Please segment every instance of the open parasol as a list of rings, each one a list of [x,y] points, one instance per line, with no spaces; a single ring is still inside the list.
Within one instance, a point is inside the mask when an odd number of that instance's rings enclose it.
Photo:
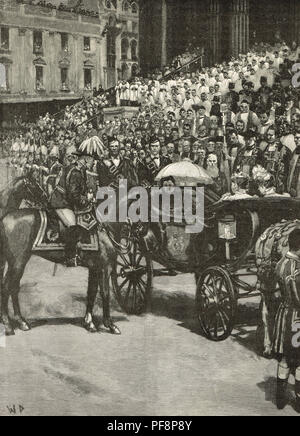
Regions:
[[[80,145],[79,150],[79,151],[86,152],[91,155],[98,155],[99,157],[103,156],[104,152],[104,147],[105,149],[103,142],[96,136],[93,137],[86,140]]]
[[[195,164],[188,159],[178,162],[174,163],[167,166],[160,171],[155,180],[159,182],[163,179],[170,177],[173,177],[175,180],[176,186],[183,186],[189,187],[201,185],[211,185],[214,183],[212,179],[206,171],[201,167]]]

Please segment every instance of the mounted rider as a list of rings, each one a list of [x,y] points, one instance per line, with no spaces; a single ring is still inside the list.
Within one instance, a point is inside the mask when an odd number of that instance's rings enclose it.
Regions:
[[[69,267],[75,267],[81,265],[81,259],[78,252],[78,244],[82,238],[83,230],[90,231],[98,224],[93,214],[93,210],[91,202],[92,199],[88,193],[87,180],[87,171],[92,169],[94,162],[94,157],[86,152],[78,152],[72,148],[70,153],[67,151],[66,155],[74,157],[69,164],[63,167],[60,178],[54,189],[50,199],[50,205],[56,212],[60,220],[66,226],[65,239],[65,245],[66,265]]]

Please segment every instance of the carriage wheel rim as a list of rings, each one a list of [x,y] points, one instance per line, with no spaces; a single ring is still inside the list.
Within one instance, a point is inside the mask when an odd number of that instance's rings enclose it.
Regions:
[[[148,298],[152,288],[152,263],[149,257],[140,251],[136,243],[132,245],[132,250],[128,254],[120,253],[119,258],[118,256],[117,266],[112,275],[112,282],[114,291],[120,306],[127,314],[140,314],[145,310],[148,303]],[[121,288],[123,281],[125,281],[125,285]],[[118,273],[118,268],[121,269]],[[119,278],[122,277],[122,282]]]
[[[234,287],[229,274],[227,271],[220,267],[210,268],[203,273],[198,283],[197,289],[196,302],[197,317],[205,336],[214,341],[221,341],[226,339],[231,333],[233,329],[234,321],[236,310],[236,297]]]

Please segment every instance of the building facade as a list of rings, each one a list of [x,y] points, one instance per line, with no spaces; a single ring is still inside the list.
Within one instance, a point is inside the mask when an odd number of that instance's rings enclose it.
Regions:
[[[189,43],[205,48],[207,64],[212,64],[247,51],[250,45],[256,41],[273,42],[276,35],[290,43],[294,41],[300,43],[300,0],[266,0],[262,1],[254,0],[140,0],[140,25],[143,30],[140,42],[141,48],[140,52],[142,69],[146,70],[150,67],[160,67],[164,65],[177,55],[185,51]]]
[[[79,99],[100,85],[105,89],[113,87],[119,78],[128,77],[137,72],[139,68],[139,6],[137,0],[83,0],[80,4],[80,9],[69,7],[74,1],[46,1],[47,6],[35,5],[35,1],[21,0],[0,0],[0,104],[27,103],[46,103],[46,107],[52,101],[61,102]]]

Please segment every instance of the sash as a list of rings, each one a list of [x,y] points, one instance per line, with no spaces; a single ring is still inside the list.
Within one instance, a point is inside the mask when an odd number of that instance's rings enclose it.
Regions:
[[[287,185],[288,192],[290,192],[291,191],[292,183],[296,167],[300,156],[295,154],[291,161],[290,165],[290,169],[289,174]]]

